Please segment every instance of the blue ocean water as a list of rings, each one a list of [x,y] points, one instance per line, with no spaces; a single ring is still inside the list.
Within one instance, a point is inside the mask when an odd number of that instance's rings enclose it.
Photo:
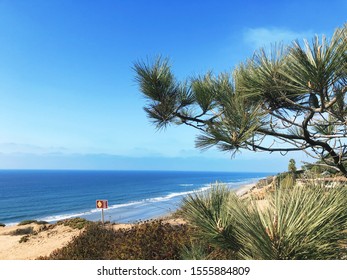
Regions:
[[[227,183],[230,187],[236,189],[242,185],[254,182],[261,178],[271,175],[270,173],[239,173],[217,172],[190,172],[168,171],[71,171],[7,170],[0,170],[0,223],[13,224],[29,219],[44,220],[50,222],[72,217],[81,217],[91,220],[96,221],[101,219],[101,212],[95,205],[98,199],[107,199],[109,207],[105,212],[105,219],[114,222],[132,222],[154,218],[167,214],[177,209],[184,195],[209,187],[211,183],[220,182]]]

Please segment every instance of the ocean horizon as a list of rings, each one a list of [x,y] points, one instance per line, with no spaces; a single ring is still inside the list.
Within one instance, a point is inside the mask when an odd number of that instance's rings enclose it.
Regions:
[[[172,213],[179,207],[183,197],[188,194],[207,189],[217,182],[223,183],[235,190],[244,185],[256,182],[260,179],[275,174],[270,172],[218,172],[196,171],[135,171],[129,170],[125,171],[111,170],[0,170],[0,223],[12,225],[28,219],[42,220],[52,223],[69,218],[80,217],[93,221],[101,220],[101,210],[96,208],[96,200],[108,200],[108,208],[104,210],[105,220],[118,223],[131,223],[159,217]]]

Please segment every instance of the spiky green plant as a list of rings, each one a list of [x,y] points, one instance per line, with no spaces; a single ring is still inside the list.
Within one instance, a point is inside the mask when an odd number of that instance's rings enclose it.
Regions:
[[[235,197],[225,185],[216,184],[209,190],[204,192],[200,192],[190,195],[183,199],[183,206],[182,204],[183,215],[193,226],[199,229],[197,232],[198,237],[202,238],[216,248],[221,248],[227,250],[237,250],[239,245],[234,237],[232,216],[228,206],[235,201]]]
[[[208,247],[203,244],[196,242],[191,241],[189,245],[190,246],[183,246],[181,251],[180,255],[183,260],[204,260],[208,259],[209,253],[207,249]]]
[[[219,249],[228,249],[234,253],[229,257],[244,259],[338,259],[346,257],[347,210],[346,205],[347,192],[346,187],[327,188],[319,186],[312,187],[300,187],[296,186],[289,188],[280,188],[267,196],[268,204],[266,208],[260,208],[254,200],[239,198],[233,192],[218,188],[211,190],[209,194],[191,196],[186,199],[184,207],[187,217],[200,231],[201,237],[209,242]],[[219,196],[225,194],[225,199]],[[216,205],[216,201],[223,201]]]
[[[247,227],[239,226],[236,231],[237,237],[244,246],[240,249],[239,253],[243,258],[250,259],[339,259],[343,257],[346,244],[347,215],[346,202],[346,187],[329,189],[316,186],[318,187],[295,187],[291,189],[283,188],[276,191],[273,196],[268,197],[269,202],[269,206],[266,210],[262,211],[253,203],[253,207],[245,208],[233,209],[236,219],[243,224],[248,223]]]

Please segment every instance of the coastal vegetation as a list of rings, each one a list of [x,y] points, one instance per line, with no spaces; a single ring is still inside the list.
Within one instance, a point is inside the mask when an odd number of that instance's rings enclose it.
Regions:
[[[74,218],[58,221],[57,224],[60,225],[68,226],[74,229],[82,229],[89,225],[91,222],[83,218],[77,217],[78,218]]]
[[[347,259],[347,190],[344,182],[338,182],[328,185],[323,181],[307,179],[307,173],[299,175],[294,184],[290,185],[286,179],[287,173],[260,181],[256,187],[247,193],[241,196],[236,195],[234,191],[221,184],[217,185],[206,191],[192,194],[185,197],[179,210],[174,214],[175,218],[183,218],[184,223],[172,224],[165,220],[158,220],[148,221],[136,224],[129,228],[114,229],[112,224],[101,225],[101,223],[89,222],[84,223],[84,230],[66,246],[41,259],[118,259],[129,260],[133,259],[160,260],[193,259],[290,260],[321,259]],[[82,219],[76,218],[70,222],[66,220],[63,224],[72,226]]]
[[[18,226],[31,224],[34,223],[38,225],[44,225],[49,223],[45,221],[31,220],[25,220],[21,221],[18,225]]]
[[[35,232],[32,226],[30,226],[23,228],[19,228],[12,232],[11,231],[11,235],[27,235],[35,233]]]
[[[29,220],[24,220],[18,224],[16,229],[7,233],[8,234],[12,236],[21,236],[20,240],[19,238],[19,243],[26,243],[30,238],[30,237],[38,235],[39,233],[47,230],[54,227],[54,225],[49,225],[49,223],[45,221]]]
[[[341,28],[337,28],[329,41],[325,36],[314,37],[311,43],[305,39],[302,45],[298,40],[288,46],[276,45],[270,50],[259,49],[251,58],[237,66],[232,73],[222,73],[216,76],[211,72],[201,76],[189,77],[179,82],[173,73],[168,59],[159,58],[153,63],[137,62],[134,66],[138,85],[147,102],[144,108],[148,117],[159,129],[171,125],[187,125],[196,129],[200,134],[196,140],[196,148],[207,149],[214,146],[233,155],[242,150],[285,154],[289,152],[302,151],[320,161],[320,165],[325,165],[337,170],[347,177],[346,163],[347,151],[345,140],[347,135],[346,126],[347,108],[346,103],[347,81],[347,24]]]
[[[266,206],[259,206],[256,201],[249,198],[244,199],[237,197],[235,193],[224,187],[217,187],[206,193],[190,195],[184,200],[183,211],[185,217],[193,227],[197,228],[198,238],[206,241],[215,248],[229,253],[228,258],[247,259],[340,259],[346,257],[347,235],[347,189],[343,186],[328,188],[320,185],[312,184],[308,186],[282,187],[266,194],[265,198],[268,202]]]
[[[108,225],[105,226],[100,223],[91,223],[87,224],[85,229],[81,235],[75,238],[65,247],[52,253],[50,256],[40,259],[66,259],[71,260],[88,259],[92,260],[99,259],[114,259],[127,260],[140,259],[163,260],[169,259],[171,260],[180,259],[180,252],[182,247],[189,242],[191,234],[192,228],[185,224],[177,225],[173,225],[156,220],[138,224],[128,229],[122,229],[114,230]]]

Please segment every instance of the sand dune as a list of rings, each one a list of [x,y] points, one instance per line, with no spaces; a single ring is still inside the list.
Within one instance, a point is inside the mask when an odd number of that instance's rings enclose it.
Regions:
[[[79,235],[82,230],[74,229],[70,227],[62,225],[49,225],[51,226],[38,225],[33,223],[25,226],[18,226],[0,227],[0,260],[24,260],[35,259],[41,256],[47,256],[56,249],[64,247],[73,237]],[[28,240],[25,242],[19,242],[27,234],[13,234],[18,230],[26,231],[28,229],[34,233],[28,234]]]

